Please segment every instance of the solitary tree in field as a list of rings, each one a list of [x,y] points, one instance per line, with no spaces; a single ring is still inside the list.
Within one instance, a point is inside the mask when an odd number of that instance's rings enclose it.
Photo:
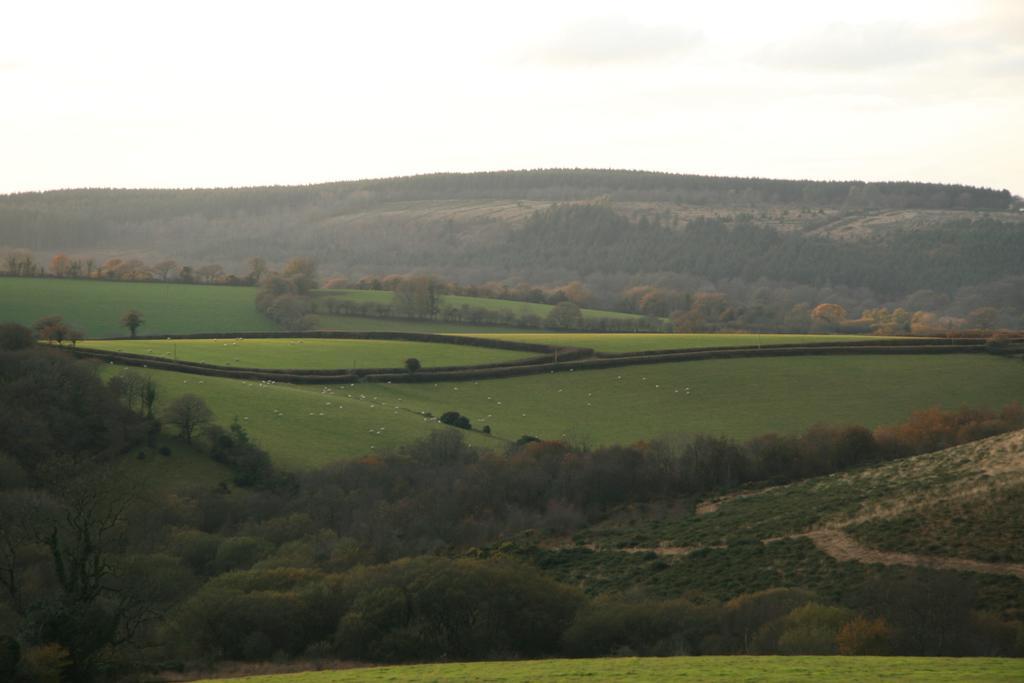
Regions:
[[[192,436],[199,427],[212,421],[213,413],[202,398],[194,394],[184,394],[170,403],[165,412],[165,422],[177,426],[180,434],[190,445]]]
[[[414,373],[422,367],[421,363],[418,359],[414,357],[410,357],[405,360],[404,364],[406,368],[410,373]]]
[[[125,313],[122,317],[120,322],[121,326],[129,328],[132,339],[136,336],[136,332],[139,327],[145,323],[144,318],[140,312],[133,309]]]
[[[34,323],[33,328],[38,338],[53,343],[55,340],[60,346],[68,338],[73,329],[63,320],[61,316],[52,315],[43,317]]]

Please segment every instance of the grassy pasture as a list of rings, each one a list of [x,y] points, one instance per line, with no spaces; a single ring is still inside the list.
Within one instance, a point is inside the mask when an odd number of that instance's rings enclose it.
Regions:
[[[699,348],[791,344],[809,344],[827,342],[878,340],[875,336],[806,334],[766,334],[746,333],[724,334],[602,333],[487,333],[474,333],[473,337],[496,338],[523,342],[589,348],[608,353],[621,353],[662,350],[695,349]]]
[[[218,331],[233,332],[278,330],[276,325],[256,311],[254,304],[257,288],[240,287],[151,283],[113,282],[94,280],[1,277],[0,282],[0,321],[12,321],[27,325],[46,315],[61,315],[70,324],[83,330],[87,337],[126,336],[128,331],[119,325],[120,318],[128,310],[133,308],[142,312],[146,322],[139,330],[140,334],[167,334]]]
[[[466,432],[473,443],[497,445],[525,434],[551,439],[565,438],[594,445],[621,443],[683,433],[716,433],[741,438],[769,432],[797,432],[817,423],[878,425],[901,421],[915,410],[937,405],[953,408],[963,405],[995,407],[1024,397],[1024,363],[990,356],[844,356],[713,360],[550,374],[471,382],[408,384],[372,383],[338,386],[272,384],[153,371],[161,387],[160,403],[186,392],[203,394],[223,424],[237,416],[282,467],[297,469],[400,445],[442,427],[420,415],[424,410],[436,416],[451,409],[469,416],[476,428],[491,425],[494,436]]]
[[[578,439],[595,444],[621,443],[680,433],[717,433],[742,438],[769,432],[796,432],[817,423],[877,425],[901,421],[918,409],[936,405],[953,408],[963,405],[996,406],[1024,397],[1024,363],[990,356],[835,356],[829,357],[769,358],[716,360],[546,374],[516,378],[432,384],[396,384],[383,386],[379,393],[421,410],[438,411],[453,409],[469,416],[474,424],[490,424],[496,436],[512,440],[525,433],[548,439]]]
[[[464,305],[500,312],[505,311],[520,315],[530,314],[543,318],[549,314],[554,306],[546,304],[456,295],[442,295],[441,300],[441,307],[460,307]],[[358,302],[374,303],[387,305],[393,301],[393,293],[389,291],[349,289],[339,289],[335,290],[317,290],[317,295],[324,297],[332,296]],[[584,319],[638,319],[642,317],[634,314],[585,308],[581,309]]]
[[[464,663],[394,666],[220,679],[215,682],[242,681],[249,683],[338,683],[384,681],[399,683],[407,681],[471,681],[513,683],[541,681],[689,681],[752,682],[831,681],[875,682],[880,681],[910,681],[931,683],[985,681],[1019,681],[1024,675],[1024,660],[990,658],[864,657],[813,657],[809,656],[773,657],[730,656],[719,657],[617,658]]]
[[[387,385],[371,384],[337,387],[307,387],[282,383],[237,380],[149,370],[159,386],[158,411],[175,398],[186,393],[194,393],[203,397],[214,412],[217,423],[227,426],[236,416],[258,444],[269,451],[278,467],[295,470],[321,466],[337,460],[370,454],[377,451],[396,447],[425,436],[435,429],[454,429],[424,418],[385,393]],[[468,435],[471,441],[480,445],[500,445],[496,439],[475,432]],[[108,365],[106,372],[116,372],[116,366]]]
[[[188,361],[239,367],[307,369],[400,368],[408,357],[417,357],[424,367],[483,364],[516,360],[536,354],[531,353],[452,344],[419,342],[398,340],[334,339],[222,339],[86,341],[80,345],[85,348],[124,352]]]
[[[476,336],[482,331],[489,333],[521,333],[526,329],[502,326],[484,326],[435,320],[382,318],[321,314],[314,314],[317,329],[339,331],[363,331],[410,332],[444,334],[466,334]]]

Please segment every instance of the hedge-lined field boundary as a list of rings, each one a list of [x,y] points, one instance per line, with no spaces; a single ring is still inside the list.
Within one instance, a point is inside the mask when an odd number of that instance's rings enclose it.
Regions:
[[[396,340],[456,344],[535,352],[537,356],[506,362],[467,366],[444,366],[411,372],[398,368],[343,370],[272,369],[231,367],[188,361],[178,361],[137,354],[90,349],[73,349],[75,355],[118,364],[225,378],[305,384],[332,384],[366,382],[391,382],[402,383],[458,381],[515,377],[547,373],[717,359],[838,355],[889,355],[991,353],[1006,355],[1021,352],[1019,347],[994,346],[983,339],[952,339],[930,338],[815,343],[630,352],[616,354],[596,353],[591,349],[560,347],[496,339],[422,333],[386,332],[347,332],[317,331],[302,333],[261,332],[257,333],[168,335],[137,337],[135,340],[200,339],[320,338]]]

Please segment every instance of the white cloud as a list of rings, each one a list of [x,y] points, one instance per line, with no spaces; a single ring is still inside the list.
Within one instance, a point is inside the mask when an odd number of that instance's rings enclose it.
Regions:
[[[691,51],[703,41],[702,31],[677,26],[641,24],[625,17],[602,17],[571,23],[556,35],[544,41],[532,51],[530,56],[547,64],[577,66],[586,66],[671,60]]]
[[[817,70],[860,71],[919,64],[945,57],[951,43],[930,31],[923,31],[904,23],[878,23],[867,25],[837,23],[784,44],[770,45],[754,54],[755,61],[772,66]]]

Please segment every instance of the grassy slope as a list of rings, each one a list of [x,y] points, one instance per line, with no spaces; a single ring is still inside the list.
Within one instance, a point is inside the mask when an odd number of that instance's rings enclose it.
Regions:
[[[509,311],[517,315],[531,314],[542,318],[546,317],[553,307],[547,304],[455,295],[443,295],[441,301],[442,309],[449,306],[460,307],[464,305],[495,311]],[[319,295],[338,297],[360,302],[369,302],[381,304],[390,304],[393,299],[393,293],[389,291],[346,289],[318,290]],[[584,308],[582,312],[584,318],[591,319],[609,318],[620,319],[638,319],[642,317],[633,314]]]
[[[391,368],[400,368],[408,357],[417,357],[424,367],[481,364],[516,360],[534,355],[529,353],[451,344],[385,340],[339,339],[224,339],[220,340],[184,340],[100,341],[83,343],[82,347],[126,352],[222,365],[242,367],[306,369]]]
[[[828,680],[835,681],[914,681],[934,683],[980,681],[1017,681],[1024,677],[1024,660],[981,658],[965,659],[890,657],[762,657],[734,656],[728,657],[617,658],[465,663],[379,667],[225,679],[219,681],[247,681],[253,683],[345,683],[359,681],[488,681],[510,683],[541,681],[684,681],[775,682]]]
[[[994,357],[846,356],[718,360],[641,366],[462,383],[387,385],[377,393],[421,410],[455,409],[469,416],[474,423],[488,423],[500,437],[513,439],[525,433],[544,438],[584,438],[595,444],[631,441],[676,433],[721,433],[740,438],[773,431],[786,432],[802,430],[816,423],[876,425],[901,421],[915,410],[934,405],[957,408],[961,405],[996,406],[1024,397],[1024,363]]]
[[[316,329],[339,331],[371,331],[467,334],[477,336],[479,332],[494,333],[522,333],[524,328],[497,326],[483,326],[460,323],[453,323],[442,321],[398,319],[316,314]]]
[[[753,333],[719,334],[590,333],[493,333],[486,331],[472,336],[497,338],[524,342],[589,348],[608,353],[621,353],[656,350],[791,344],[875,340],[880,338],[873,336],[805,334],[759,334]]]
[[[360,384],[353,388],[264,384],[156,371],[163,403],[186,391],[204,395],[222,423],[237,415],[283,467],[303,468],[404,443],[439,427],[417,413],[456,410],[469,416],[476,427],[491,424],[495,437],[512,441],[524,433],[554,439],[565,437],[597,444],[620,443],[679,433],[714,432],[741,438],[772,431],[793,432],[819,423],[875,425],[900,421],[915,410],[934,405],[998,406],[1024,396],[1024,363],[988,356],[853,356],[718,360],[543,375],[476,382],[427,384]],[[501,441],[475,432],[468,435],[475,443],[500,445]]]
[[[11,321],[29,325],[44,315],[61,314],[67,322],[83,330],[87,337],[119,336],[128,333],[118,322],[125,311],[133,308],[142,312],[146,321],[140,332],[146,334],[164,334],[209,331],[270,331],[278,328],[254,309],[255,288],[151,283],[110,282],[93,280],[65,280],[38,278],[15,278],[1,277],[0,282],[0,321]]]
[[[127,456],[122,464],[125,474],[131,481],[136,482],[142,491],[146,486],[154,493],[166,493],[179,491],[194,487],[203,487],[211,489],[221,481],[230,482],[233,478],[229,469],[186,445],[181,440],[162,435],[158,440],[155,448],[144,447],[137,449]],[[163,447],[171,451],[168,456],[161,455],[158,450]],[[139,452],[144,454],[143,458],[137,458]]]
[[[393,448],[425,436],[434,429],[454,429],[424,419],[384,394],[385,385],[363,384],[353,388],[303,387],[288,384],[252,382],[149,370],[160,386],[157,410],[185,392],[202,395],[213,411],[217,422],[227,426],[236,416],[259,444],[270,452],[276,464],[288,469],[300,469],[325,465],[335,460],[365,455],[384,448]],[[498,445],[499,441],[478,433],[468,435],[474,443]]]

